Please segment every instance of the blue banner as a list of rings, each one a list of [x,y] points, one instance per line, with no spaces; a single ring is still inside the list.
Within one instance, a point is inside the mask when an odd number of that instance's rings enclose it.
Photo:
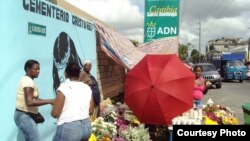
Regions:
[[[43,0],[13,0],[9,1],[0,1],[0,53],[1,51],[0,62],[1,66],[0,73],[1,86],[0,87],[0,120],[2,123],[0,127],[0,141],[20,141],[24,140],[22,135],[14,123],[14,116],[16,96],[16,91],[19,80],[25,74],[24,67],[24,63],[29,59],[34,59],[40,62],[40,75],[35,81],[39,88],[40,97],[44,99],[55,97],[55,89],[60,83],[64,79],[63,74],[66,63],[70,61],[76,61],[82,66],[82,62],[87,59],[93,62],[92,74],[96,74],[96,40],[94,24],[75,15],[57,6]],[[40,106],[39,110],[45,117],[45,123],[38,125],[40,135],[42,141],[51,141],[56,129],[56,120],[51,117],[50,114],[52,108],[50,105]]]

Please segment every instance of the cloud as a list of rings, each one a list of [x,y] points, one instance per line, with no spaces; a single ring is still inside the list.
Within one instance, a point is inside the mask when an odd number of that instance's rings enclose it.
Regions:
[[[194,35],[199,38],[199,22],[201,22],[201,48],[204,49],[208,41],[224,37],[233,37],[242,38],[246,39],[249,38],[250,32],[250,14],[249,10],[250,0],[180,0],[180,43],[184,44],[188,43],[193,40]],[[194,46],[199,47],[199,41],[195,41],[197,42],[193,42]],[[191,34],[186,33],[192,33]]]
[[[192,33],[188,30],[181,30],[180,33],[180,37],[179,37],[181,42],[190,43],[192,43],[193,45],[193,43],[198,41],[198,36],[196,34]]]
[[[241,20],[238,18],[229,18],[213,19],[211,18],[203,25],[204,27],[202,31],[208,36],[209,35],[211,36],[226,35],[229,37],[231,36],[232,37],[238,36],[241,34],[239,33],[245,32],[247,28],[245,23]]]
[[[139,0],[131,2],[128,0],[90,0],[92,1],[86,0],[66,0],[69,2],[79,8],[83,10],[104,22],[108,25],[110,25],[112,28],[121,33],[125,33],[125,36],[134,37],[135,37],[141,41],[142,41],[142,37],[140,38],[138,37],[143,35],[141,33],[143,26],[143,14],[144,13],[140,12],[140,8],[137,4],[141,4],[143,0]]]
[[[198,19],[204,20],[210,17],[215,18],[232,17],[236,17],[241,15],[243,13],[249,11],[249,9],[250,1],[248,0],[180,0],[180,15],[181,19],[187,20]]]
[[[249,10],[250,0],[180,0],[180,9],[179,13],[180,29],[180,43],[183,44],[192,43],[197,49],[199,45],[199,20],[201,23],[201,46],[202,50],[206,50],[204,48],[209,40],[225,37],[240,37],[246,39],[250,37],[250,14]],[[122,34],[131,39],[139,40],[138,41],[143,43],[144,4],[144,0],[76,0],[66,0],[69,2],[90,14],[103,21],[117,31]]]
[[[134,29],[130,29],[122,31],[121,34],[125,35],[130,39],[136,40],[141,42],[140,43],[144,42],[143,41],[143,36],[144,32],[143,28],[132,28]]]

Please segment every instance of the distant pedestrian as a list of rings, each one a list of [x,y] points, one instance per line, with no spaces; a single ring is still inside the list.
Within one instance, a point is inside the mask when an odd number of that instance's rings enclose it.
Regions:
[[[204,94],[205,95],[207,93],[208,87],[211,85],[208,81],[207,84],[204,78],[203,78],[201,74],[202,74],[202,67],[200,66],[195,66],[193,70],[193,71],[195,75],[195,80],[193,94],[194,98],[194,102],[195,108],[201,108],[202,104],[202,99]]]

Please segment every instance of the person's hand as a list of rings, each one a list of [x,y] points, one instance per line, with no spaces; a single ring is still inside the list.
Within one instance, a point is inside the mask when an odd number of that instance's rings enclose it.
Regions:
[[[209,87],[213,84],[209,81],[208,81],[205,83],[206,87]]]
[[[54,105],[55,100],[54,99],[50,99],[52,100],[49,100],[49,104]]]

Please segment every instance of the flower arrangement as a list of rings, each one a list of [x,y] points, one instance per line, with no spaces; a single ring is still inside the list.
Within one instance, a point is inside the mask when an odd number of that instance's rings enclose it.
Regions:
[[[96,138],[99,139],[103,139],[108,140],[108,138],[112,138],[115,134],[116,136],[117,131],[116,130],[116,126],[108,122],[105,122],[103,118],[101,117],[97,117],[99,118],[95,119],[95,121],[91,123],[92,125],[92,131]]]
[[[228,125],[237,125],[239,124],[238,120],[235,115],[233,111],[230,108],[219,105],[217,105],[212,102],[211,103],[211,98],[210,101],[207,105],[204,106],[203,110],[204,114],[203,118],[204,124],[209,125],[215,125],[219,124]]]
[[[150,141],[150,138],[148,130],[143,124],[139,122],[127,105],[120,102],[115,103],[115,105],[108,99],[108,100],[103,102],[101,106],[101,111],[100,113],[101,117],[96,118],[92,123],[92,134],[90,139],[88,140],[90,141],[139,141],[143,140]]]
[[[150,137],[148,133],[148,129],[146,128],[145,127],[143,124],[141,124],[138,126],[133,127],[132,125],[127,126],[127,128],[122,128],[124,129],[120,130],[119,135],[119,137],[124,139],[128,141],[149,141],[150,139]]]

